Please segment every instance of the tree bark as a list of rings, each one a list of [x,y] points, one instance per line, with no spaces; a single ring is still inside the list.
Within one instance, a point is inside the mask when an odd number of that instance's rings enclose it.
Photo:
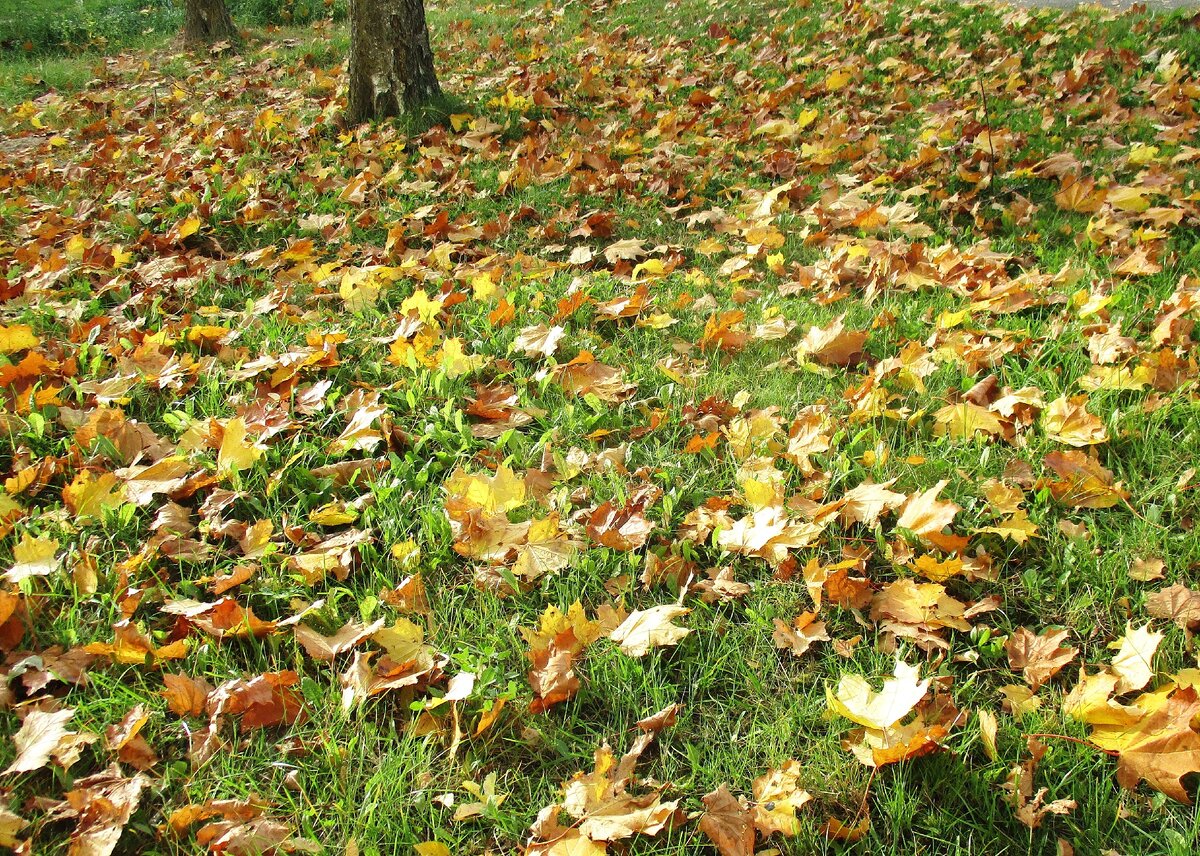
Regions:
[[[403,114],[439,98],[441,91],[435,72],[423,0],[350,0],[349,11],[351,35],[347,119],[352,124]]]
[[[236,42],[237,32],[224,0],[186,0],[185,11],[184,37],[186,42],[195,43],[211,44],[222,41]]]

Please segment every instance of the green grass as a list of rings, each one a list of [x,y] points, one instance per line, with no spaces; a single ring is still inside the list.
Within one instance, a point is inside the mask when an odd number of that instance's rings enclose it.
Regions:
[[[1047,401],[1082,391],[1092,324],[1110,319],[1146,358],[1161,309],[1200,259],[1191,204],[1200,176],[1181,139],[1165,137],[1196,104],[1155,78],[1156,59],[1172,52],[1194,88],[1200,44],[1186,17],[1028,11],[901,0],[857,7],[739,2],[463,5],[456,0],[429,9],[447,111],[496,128],[482,137],[422,122],[339,129],[337,92],[348,38],[337,23],[253,32],[239,54],[196,58],[168,42],[179,14],[145,34],[129,3],[124,24],[79,54],[61,55],[53,33],[0,59],[0,131],[15,153],[0,161],[0,272],[13,296],[0,307],[4,325],[29,324],[54,367],[8,396],[0,458],[6,478],[44,457],[61,461],[48,486],[13,497],[26,513],[0,547],[4,569],[22,532],[50,535],[100,569],[96,591],[81,589],[66,570],[20,583],[33,619],[16,652],[110,641],[129,587],[145,590],[133,618],[162,646],[178,629],[163,600],[215,600],[205,581],[246,561],[220,523],[271,521],[274,538],[254,577],[229,593],[265,620],[282,620],[320,599],[305,622],[329,634],[349,620],[399,617],[379,595],[419,569],[433,607],[423,626],[448,675],[475,673],[458,744],[444,704],[432,734],[416,726],[445,686],[377,695],[347,717],[336,667],[312,660],[289,632],[217,641],[195,630],[187,658],[164,666],[95,664],[82,686],[53,682],[48,693],[77,711],[70,727],[102,733],[139,702],[151,711],[143,734],[160,757],[119,852],[190,852],[198,845],[164,830],[171,810],[212,799],[254,799],[330,852],[393,853],[436,839],[455,853],[517,852],[532,821],[604,742],[624,753],[639,719],[675,702],[684,708],[636,768],[690,813],[721,783],[749,798],[753,780],[794,757],[811,796],[796,836],[759,844],[789,853],[1047,853],[1065,839],[1080,853],[1191,854],[1200,829],[1196,811],[1149,789],[1121,790],[1112,758],[1075,741],[1050,739],[1034,785],[1079,807],[1030,831],[1017,821],[1000,788],[1034,732],[1086,740],[1088,728],[1061,713],[1080,662],[1093,671],[1112,661],[1108,643],[1147,621],[1144,598],[1165,584],[1195,580],[1200,544],[1192,529],[1200,504],[1185,473],[1200,456],[1194,343],[1176,340],[1179,380],[1156,389],[1093,391],[1088,405],[1110,435],[1097,454],[1132,495],[1129,507],[1069,509],[1042,484],[1026,486],[1023,503],[1040,536],[1023,545],[976,533],[969,544],[990,554],[996,580],[945,583],[961,601],[999,596],[1003,608],[976,618],[974,632],[947,632],[941,658],[900,642],[903,658],[944,681],[965,717],[933,754],[872,772],[839,745],[850,726],[828,715],[825,689],[850,672],[878,681],[893,668],[885,637],[867,614],[827,604],[821,616],[834,640],[865,637],[845,658],[824,642],[797,659],[773,646],[772,625],[812,607],[802,581],[680,532],[686,517],[714,497],[745,513],[736,460],[727,443],[697,456],[683,449],[699,429],[683,417],[709,397],[778,411],[785,430],[801,407],[828,404],[834,424],[812,480],[777,456],[789,497],[831,501],[869,478],[911,495],[945,479],[959,535],[996,524],[980,486],[1024,463],[1040,480],[1046,454],[1063,448],[1033,424],[1013,442],[940,436],[932,414],[991,374],[1003,388],[1038,387]],[[238,496],[192,536],[213,548],[197,558],[139,557],[165,498],[80,520],[63,508],[63,490],[81,469],[98,475],[128,464],[107,447],[79,448],[75,427],[98,405],[97,390],[171,444],[188,443],[194,471],[214,472],[217,454],[190,426],[275,406],[294,417],[252,466],[219,483]],[[587,541],[569,568],[507,597],[475,582],[479,564],[456,553],[442,485],[456,469],[539,469],[556,460],[552,493],[511,513],[512,522],[624,501],[642,479],[664,492],[645,512],[656,528],[646,548],[624,553]],[[579,660],[579,694],[542,715],[529,714],[528,645],[521,635],[548,607],[670,604],[676,592],[638,584],[648,556],[678,549],[753,586],[743,600],[710,604],[688,592],[687,638],[635,660],[602,639]],[[584,305],[567,322],[558,362],[587,349],[637,387],[626,403],[571,396],[511,344],[523,326],[551,322],[561,298],[582,285],[597,302],[631,293],[630,270],[611,270],[602,251],[617,239],[639,239],[676,269],[649,284],[665,330],[606,320]],[[188,763],[188,736],[206,723],[167,712],[160,670],[221,682],[290,668],[298,673],[307,722],[255,731],[223,730],[229,746],[198,767]],[[1056,181],[1030,172],[1040,160],[1065,150],[1097,181],[1154,187],[1154,205],[1186,211],[1165,233],[1162,272],[1129,279],[1112,272],[1134,244],[1129,233],[1093,242],[1093,215],[1059,210]],[[488,362],[466,375],[386,361],[405,298],[440,290],[465,298],[441,314],[441,332]],[[997,641],[1020,628],[1068,627],[1081,657],[1039,692],[1042,708],[1021,718],[1001,712],[1000,686],[1020,683]],[[65,852],[72,827],[30,800],[56,798],[113,759],[101,740],[73,767],[12,775],[3,783],[38,852]],[[300,537],[336,534],[308,516],[334,500],[360,508],[355,526],[370,533],[347,577],[307,584],[285,564]],[[914,572],[895,559],[904,539],[891,514],[878,529],[833,524],[814,547],[792,551],[799,564],[867,550],[865,574],[877,589]],[[954,330],[936,324],[981,297],[975,280],[1070,270],[1079,276],[1046,286],[1041,304],[1010,314],[979,307]],[[789,364],[797,341],[843,315],[848,329],[868,331],[865,364],[846,368]],[[262,355],[284,355],[338,331],[338,363],[304,369],[294,389],[236,375],[239,366]],[[894,373],[882,379],[892,416],[856,416],[849,398],[875,366],[911,349],[931,352],[923,388]],[[485,383],[510,384],[532,421],[491,440],[472,435],[467,403]],[[730,354],[698,347],[711,311],[743,310],[747,328],[780,316],[797,329]],[[780,234],[783,276],[754,254],[738,212],[791,177],[792,205],[764,219]],[[377,449],[339,454],[328,447],[348,423],[341,401],[375,391],[392,427]],[[1004,262],[907,289],[893,273],[922,254],[967,253],[985,239]],[[884,206],[911,201],[921,233],[837,223],[834,203],[853,185]],[[371,306],[351,307],[337,294],[342,270],[376,263],[399,268]],[[696,853],[710,846],[695,822],[628,842],[632,854]],[[505,802],[458,823],[443,797],[494,773]],[[1166,636],[1155,663],[1161,681],[1196,661],[1181,629],[1155,621]],[[990,157],[973,139],[986,122],[1012,135],[989,189],[969,179]],[[366,454],[386,460],[382,475],[340,486],[312,470]],[[767,119],[795,118],[810,108],[819,116],[790,144],[749,133]],[[827,841],[820,826],[868,812],[872,829],[857,846]],[[497,327],[474,282],[491,271],[517,316]],[[82,263],[68,242],[75,236],[130,254],[128,264]],[[977,362],[953,354],[955,331],[1012,348]],[[1062,77],[1079,60],[1094,100],[1064,104]],[[692,385],[674,382],[656,364],[684,352],[702,371]],[[567,464],[628,444],[623,472],[598,465],[575,474]],[[998,758],[983,751],[975,709],[999,713]],[[0,43],[28,37],[53,7],[41,5],[0,33]],[[237,333],[221,353],[186,338],[201,323]],[[1162,559],[1165,583],[1131,580],[1132,558]],[[611,237],[572,235],[594,210],[611,213]],[[289,409],[307,385],[330,381],[321,410]],[[837,266],[873,236],[881,267]],[[784,288],[824,269],[842,273],[826,291]],[[195,524],[213,484],[177,498]],[[1153,166],[1125,160],[1134,141],[1160,146]],[[825,76],[841,65],[858,77],[844,90],[826,92]],[[1110,298],[1099,314],[1080,318],[1078,291]],[[687,224],[683,217],[717,207],[732,225]],[[239,5],[236,19],[270,24],[267,5]],[[532,172],[574,157],[583,165],[545,181]],[[262,258],[312,238],[312,258]],[[937,159],[915,162],[927,137],[945,129]],[[201,226],[182,246],[166,237],[191,215]],[[490,730],[472,734],[481,716],[502,699],[506,708]],[[594,250],[591,270],[565,264],[571,247]],[[410,539],[421,553],[409,568],[390,549]],[[59,395],[31,411],[27,396],[49,386]],[[19,729],[18,707],[0,712],[6,737]],[[831,145],[827,162],[807,158],[803,145]],[[361,199],[343,192],[362,174],[371,178]],[[1065,520],[1089,531],[1082,542],[1058,527]],[[17,674],[9,673],[15,701],[28,700]],[[790,177],[763,167],[795,158]],[[0,766],[15,753],[0,740]]]

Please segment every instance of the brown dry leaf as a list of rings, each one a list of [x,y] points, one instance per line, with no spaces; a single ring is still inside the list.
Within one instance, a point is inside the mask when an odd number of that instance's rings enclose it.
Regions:
[[[1042,413],[1041,423],[1049,439],[1074,447],[1082,447],[1103,443],[1108,440],[1108,434],[1101,420],[1086,411],[1088,397],[1084,395],[1070,398],[1063,396],[1052,402]]]
[[[917,583],[910,579],[901,579],[887,585],[871,599],[871,618],[879,623],[882,631],[913,640],[924,650],[949,647],[941,633],[945,627],[965,632],[970,630],[967,605],[948,594],[944,586],[934,583]],[[977,611],[988,605],[985,601],[972,608]]]
[[[675,645],[692,631],[687,628],[678,627],[671,622],[690,613],[690,609],[675,605],[660,605],[644,610],[637,610],[629,614],[622,623],[608,634],[610,639],[617,642],[622,652],[632,657],[643,657],[653,648]]]
[[[604,402],[613,404],[625,401],[637,392],[637,385],[625,382],[625,372],[621,369],[596,362],[592,353],[584,351],[569,363],[558,367],[554,373],[563,390],[569,394],[580,396],[591,394]]]
[[[683,705],[679,703],[674,703],[651,715],[643,718],[636,723],[637,728],[644,732],[659,732],[664,729],[675,725],[679,713],[682,709]]]
[[[1036,766],[1044,754],[1046,747],[1031,738],[1028,742],[1032,757],[1011,769],[1008,779],[1002,787],[1009,792],[1008,801],[1012,804],[1017,818],[1031,830],[1038,828],[1048,814],[1065,815],[1077,807],[1075,800],[1060,799],[1049,802],[1044,801],[1049,789],[1042,787],[1034,794],[1033,787]]]
[[[1190,805],[1192,801],[1182,783],[1184,777],[1200,771],[1200,735],[1191,725],[1192,719],[1200,713],[1200,699],[1194,686],[1175,690],[1166,701],[1131,725],[1117,726],[1097,726],[1089,738],[1100,748],[1118,753],[1117,781],[1132,791],[1142,779],[1157,790],[1182,803]]]
[[[172,713],[182,717],[198,717],[204,712],[208,697],[213,688],[202,679],[196,679],[183,674],[163,673],[163,679],[165,688],[161,693],[167,702],[168,708]]]
[[[170,830],[176,835],[182,835],[192,824],[221,815],[224,819],[245,821],[262,815],[268,806],[252,800],[212,800],[201,804],[190,804],[173,811],[167,820]]]
[[[582,834],[593,841],[609,842],[627,838],[637,834],[653,836],[677,822],[679,814],[677,801],[662,802],[660,793],[653,792],[638,796],[628,793],[636,763],[654,737],[654,733],[643,733],[637,738],[629,751],[617,762],[607,744],[595,752],[595,770],[589,774],[578,773],[563,785],[562,809],[577,821],[577,827]]]
[[[867,331],[846,331],[843,315],[824,328],[810,327],[803,340],[796,346],[795,351],[800,359],[812,359],[824,365],[846,367],[856,362],[862,357],[864,345],[868,336]]]
[[[588,519],[587,533],[597,544],[621,551],[631,551],[644,546],[654,528],[653,523],[644,516],[640,505],[632,503],[622,507],[616,507],[610,502],[605,502],[594,510]]]
[[[816,621],[816,613],[806,612],[798,616],[791,625],[779,619],[774,619],[775,629],[772,636],[775,646],[782,649],[790,649],[794,656],[799,657],[804,655],[815,641],[829,641],[831,637],[827,634],[825,621]]]
[[[827,839],[853,843],[862,840],[870,830],[870,818],[865,816],[855,824],[849,825],[834,817],[830,817],[820,829],[818,833]]]
[[[560,643],[556,640],[545,647],[530,652],[531,667],[528,678],[535,697],[530,706],[531,712],[540,714],[555,705],[572,698],[580,690],[580,682],[573,668],[579,654],[569,642],[560,647]]]
[[[521,633],[530,646],[528,654],[532,667],[528,678],[536,696],[530,706],[532,712],[539,713],[574,696],[578,691],[580,684],[573,667],[587,647],[617,626],[622,617],[606,606],[599,611],[595,620],[589,620],[578,600],[564,613],[551,605],[543,612],[538,630],[521,629]]]
[[[909,530],[930,543],[944,548],[948,541],[941,531],[946,527],[950,526],[961,507],[951,501],[941,501],[936,498],[949,482],[943,479],[932,488],[922,493],[910,495],[904,505],[896,525],[901,528]]]
[[[145,771],[158,763],[159,758],[141,734],[141,730],[149,720],[150,716],[144,705],[139,704],[131,708],[121,722],[106,729],[105,736],[107,748],[117,754],[117,760],[124,764],[128,764],[139,770]]]
[[[1160,559],[1154,558],[1146,559],[1134,558],[1131,563],[1128,573],[1131,579],[1143,582],[1154,581],[1163,579],[1165,575],[1165,563]]]
[[[553,356],[565,332],[564,328],[560,326],[548,327],[544,324],[538,324],[521,329],[513,343],[513,347],[527,356],[549,358]]]
[[[249,679],[232,679],[221,684],[211,693],[205,708],[212,719],[228,714],[240,716],[239,724],[246,729],[253,729],[280,724],[290,725],[305,718],[303,699],[296,687],[300,681],[299,675],[292,671],[265,673]]]
[[[776,568],[787,559],[789,550],[800,549],[810,546],[818,540],[827,525],[827,520],[820,523],[800,522],[790,520],[779,507],[769,506],[735,521],[729,528],[720,530],[717,540],[720,547],[731,552],[762,558]]]
[[[304,623],[296,624],[294,631],[296,638],[312,658],[322,661],[331,662],[340,654],[352,649],[383,628],[385,620],[381,618],[367,626],[353,620],[347,623],[331,636],[323,636]]]
[[[1063,647],[1059,645],[1070,635],[1068,630],[1047,630],[1039,635],[1023,627],[1012,634],[1005,645],[1010,668],[1021,670],[1026,681],[1034,691],[1074,659],[1078,652],[1077,648]]]
[[[719,787],[702,798],[706,810],[699,822],[699,828],[712,841],[722,856],[754,856],[755,826],[752,813],[748,806],[731,794],[726,784],[722,783]]]
[[[32,710],[28,712],[20,729],[12,737],[17,756],[3,773],[6,774],[35,771],[46,765],[64,743],[68,741],[78,733],[67,730],[66,725],[74,716],[75,710],[70,707],[51,712]]]
[[[225,597],[216,602],[208,603],[187,599],[169,601],[163,605],[162,612],[179,616],[190,624],[217,638],[231,638],[259,637],[274,633],[277,627],[277,622],[259,619],[251,608],[243,607],[233,598]]]
[[[1153,617],[1174,621],[1182,629],[1190,633],[1200,625],[1200,591],[1194,591],[1181,584],[1175,584],[1151,594],[1146,601],[1147,612]]]
[[[121,775],[119,767],[114,765],[105,771],[76,781],[73,788],[65,794],[65,800],[53,810],[55,816],[77,819],[77,825],[71,836],[70,853],[82,856],[108,856],[116,849],[123,831],[139,804],[142,792],[152,781],[140,773],[130,778]]]
[[[425,588],[421,574],[417,573],[406,578],[394,588],[381,591],[380,599],[400,612],[427,615],[431,613],[431,606]]]
[[[798,761],[790,759],[780,766],[755,779],[752,787],[754,798],[754,827],[765,837],[777,832],[793,837],[798,831],[800,823],[795,813],[811,800],[811,795],[799,786],[802,769]]]
[[[850,490],[842,498],[838,516],[844,525],[856,522],[872,528],[884,512],[896,509],[903,505],[906,499],[905,495],[889,490],[895,479],[880,484],[864,483]]]
[[[1083,452],[1071,451],[1067,452],[1052,452],[1045,457],[1045,464],[1058,475],[1061,481],[1049,483],[1050,490],[1057,500],[1071,507],[1099,509],[1108,508],[1128,499],[1129,494],[1120,483],[1116,483],[1113,474]]]

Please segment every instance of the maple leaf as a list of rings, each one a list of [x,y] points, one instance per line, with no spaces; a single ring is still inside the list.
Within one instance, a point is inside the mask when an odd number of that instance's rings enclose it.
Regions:
[[[606,365],[596,361],[592,354],[585,351],[576,356],[571,362],[557,367],[553,373],[565,392],[578,396],[593,395],[601,401],[612,403],[617,403],[627,400],[637,392],[637,385],[625,381],[626,374],[623,369]]]
[[[834,321],[826,328],[811,327],[804,338],[796,347],[796,354],[802,358],[811,358],[825,365],[848,366],[859,360],[868,335],[866,331],[847,331],[844,325],[844,315]]]
[[[0,353],[10,354],[35,348],[41,344],[41,339],[35,335],[29,325],[15,324],[10,326],[0,325]]]
[[[663,802],[658,792],[635,796],[627,792],[638,759],[654,739],[654,733],[644,733],[638,736],[629,750],[618,763],[607,743],[595,751],[594,772],[576,774],[564,784],[561,808],[577,821],[577,829],[590,840],[606,842],[628,838],[636,834],[655,835],[677,821],[678,801]],[[541,838],[550,837],[561,828],[548,820],[558,807],[550,807],[535,825],[535,833]]]
[[[1061,646],[1061,642],[1070,634],[1068,630],[1048,630],[1039,635],[1022,626],[1010,636],[1005,646],[1011,668],[1021,670],[1029,686],[1035,691],[1044,683],[1074,659],[1079,649]]]
[[[13,812],[5,805],[0,805],[0,847],[15,849],[19,846],[20,842],[17,836],[29,823]]]
[[[1181,584],[1175,584],[1153,593],[1147,598],[1146,605],[1148,613],[1153,617],[1172,620],[1182,629],[1189,633],[1200,624],[1200,592],[1192,590]]]
[[[755,825],[750,808],[730,793],[726,784],[722,783],[718,788],[702,797],[706,810],[699,822],[699,828],[714,844],[723,856],[750,856],[754,853]]]
[[[894,671],[894,677],[885,679],[881,691],[875,692],[862,675],[845,675],[839,681],[836,692],[827,687],[827,701],[832,711],[870,729],[882,730],[888,728],[907,716],[925,695],[929,687],[929,679],[918,681],[918,669],[897,659]]]
[[[1127,624],[1126,632],[1120,639],[1110,643],[1108,648],[1118,650],[1110,666],[1111,670],[1118,678],[1115,690],[1118,695],[1145,687],[1153,676],[1152,660],[1157,649],[1163,638],[1163,634],[1151,631],[1149,625],[1136,629]]]
[[[233,679],[220,684],[209,696],[205,708],[212,719],[228,714],[238,715],[241,727],[248,729],[255,729],[278,724],[291,724],[305,718],[302,697],[295,687],[300,681],[299,674],[290,671],[264,673],[249,679]]]
[[[531,582],[549,574],[557,573],[569,567],[579,548],[579,544],[566,533],[561,531],[559,518],[556,513],[541,520],[532,521],[525,534],[525,543],[516,546],[516,560],[513,566],[514,575]]]
[[[1007,780],[1002,787],[1009,792],[1008,799],[1013,806],[1017,819],[1030,829],[1037,829],[1048,814],[1066,815],[1077,807],[1076,801],[1068,799],[1059,799],[1048,802],[1044,799],[1049,790],[1043,786],[1035,794],[1033,790],[1035,768],[1045,753],[1045,747],[1031,738],[1029,742],[1031,758],[1012,768]]]
[[[916,716],[909,722],[903,724],[897,723],[882,729],[867,728],[851,731],[842,742],[842,746],[853,754],[865,766],[876,768],[922,756],[936,750],[953,725],[958,721],[959,713],[947,696],[938,694],[930,701],[923,701],[918,704]]]
[[[313,658],[322,661],[332,661],[340,654],[352,649],[381,629],[386,622],[381,617],[371,624],[366,625],[353,621],[348,622],[331,636],[323,636],[302,622],[295,626],[294,631],[297,640]]]
[[[842,496],[839,517],[844,525],[856,522],[872,528],[884,512],[898,508],[905,502],[906,496],[887,489],[896,481],[893,479],[879,484],[865,482],[852,489]]]
[[[251,608],[242,607],[233,597],[225,597],[216,602],[206,603],[188,599],[172,600],[163,605],[163,612],[180,616],[192,625],[217,638],[254,636],[259,638],[275,631],[278,623],[271,621],[265,621],[257,617]]]
[[[1111,699],[1119,679],[1113,672],[1101,672],[1089,675],[1081,666],[1078,684],[1068,693],[1063,702],[1063,712],[1075,719],[1093,725],[1127,726],[1137,721],[1147,712],[1141,708],[1133,705],[1124,705]]]
[[[183,674],[164,673],[163,678],[165,687],[161,694],[166,699],[169,710],[179,716],[200,716],[204,711],[208,698],[213,688],[202,679],[195,679]]]
[[[643,718],[636,723],[638,729],[644,732],[658,732],[675,724],[679,713],[684,706],[679,703],[674,703],[651,715]]]
[[[941,479],[932,489],[909,496],[904,505],[896,525],[901,528],[909,530],[925,540],[938,546],[945,547],[952,541],[941,532],[944,528],[951,525],[955,516],[962,508],[956,504],[948,501],[939,501],[937,497],[949,482]]]
[[[224,425],[217,460],[217,475],[222,477],[230,475],[236,471],[249,469],[264,453],[265,449],[256,443],[247,441],[248,432],[245,420],[240,416],[227,421]]]
[[[864,817],[853,825],[844,823],[836,818],[830,817],[820,829],[820,834],[830,840],[836,840],[850,842],[857,842],[864,838],[870,830],[870,817]]]
[[[764,558],[773,566],[779,566],[787,557],[789,549],[801,549],[814,543],[824,530],[826,523],[799,523],[788,519],[780,508],[771,505],[738,520],[729,528],[719,532],[717,540],[719,546],[726,550]]]
[[[648,609],[631,612],[625,620],[608,634],[609,638],[618,643],[622,652],[632,657],[643,657],[653,648],[675,645],[693,631],[671,624],[673,620],[689,614],[691,610],[677,605],[659,605]]]
[[[816,613],[806,612],[798,616],[791,625],[779,619],[774,619],[775,628],[772,638],[777,648],[788,649],[797,657],[803,656],[815,641],[828,641],[830,637],[826,631],[826,622],[815,620]]]
[[[1111,507],[1129,498],[1129,493],[1123,489],[1120,483],[1115,483],[1113,474],[1093,459],[1080,451],[1052,452],[1045,457],[1045,462],[1063,481],[1049,483],[1050,490],[1056,499],[1071,507],[1101,509]]]
[[[968,439],[977,434],[983,434],[990,437],[999,436],[1004,432],[1004,426],[994,413],[988,409],[973,403],[964,401],[959,403],[947,405],[934,413],[935,433],[961,439]]]
[[[630,503],[622,507],[615,506],[610,502],[605,502],[594,510],[588,518],[587,529],[588,535],[597,543],[615,550],[626,551],[637,549],[645,545],[654,527],[652,523],[642,514],[642,506],[638,503]]]
[[[75,710],[70,707],[50,712],[32,709],[27,714],[21,727],[12,737],[17,756],[5,770],[4,774],[35,771],[46,765],[53,756],[57,757],[78,733],[67,730],[66,725],[74,716]]]
[[[1183,777],[1200,771],[1200,735],[1191,725],[1192,719],[1200,713],[1200,699],[1194,686],[1175,690],[1165,703],[1132,724],[1120,726],[1096,726],[1090,737],[1091,742],[1103,749],[1118,752],[1117,782],[1132,791],[1143,780],[1157,790],[1182,803],[1191,805],[1191,799],[1182,784]]]
[[[145,705],[139,704],[133,706],[118,724],[106,728],[105,735],[106,749],[115,753],[118,761],[144,771],[154,766],[160,759],[140,732],[150,717]]]
[[[754,812],[754,826],[765,837],[777,832],[790,836],[797,834],[800,825],[795,813],[811,800],[811,795],[799,786],[802,769],[797,760],[789,759],[780,766],[755,779],[752,788],[755,801]]]
[[[180,659],[187,655],[187,640],[178,640],[160,647],[156,646],[150,638],[139,631],[136,625],[128,619],[113,625],[114,639],[112,643],[95,642],[85,646],[84,650],[89,653],[109,656],[115,662],[127,664],[146,664],[157,665],[161,660]]]
[[[492,475],[469,474],[459,468],[444,483],[443,488],[448,495],[458,501],[465,508],[476,508],[488,514],[502,513],[519,507],[526,502],[526,485],[509,467],[500,465]]]
[[[1050,404],[1042,414],[1042,425],[1049,439],[1071,446],[1080,447],[1106,442],[1108,438],[1107,432],[1102,422],[1086,411],[1087,396],[1079,396],[1069,399],[1064,395]]]
[[[130,778],[121,775],[119,767],[113,765],[103,772],[77,780],[71,790],[66,793],[64,802],[52,809],[52,815],[77,819],[77,826],[71,836],[71,852],[91,856],[107,856],[115,850],[125,828],[139,804],[142,792],[152,781],[140,773]]]
[[[1011,540],[1018,545],[1023,545],[1031,538],[1038,537],[1038,527],[1029,518],[1025,509],[1018,509],[1009,517],[992,526],[979,528],[973,531],[980,533],[992,533]]]
[[[544,323],[523,328],[513,342],[513,347],[530,357],[540,356],[548,359],[553,356],[557,349],[559,342],[565,334],[564,328],[560,326],[547,327]]]
[[[11,583],[18,583],[32,576],[46,576],[58,570],[62,563],[62,557],[59,553],[60,545],[58,541],[47,536],[36,537],[27,532],[13,548],[14,564],[5,571],[5,579]]]

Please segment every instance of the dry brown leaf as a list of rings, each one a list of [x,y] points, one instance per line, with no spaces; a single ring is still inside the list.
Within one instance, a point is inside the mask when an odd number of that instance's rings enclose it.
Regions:
[[[754,856],[755,826],[751,809],[729,792],[727,785],[722,783],[719,787],[702,798],[706,810],[699,822],[699,828],[712,841],[722,856]]]
[[[1029,686],[1035,691],[1044,683],[1074,659],[1079,649],[1060,646],[1069,634],[1068,630],[1047,630],[1039,635],[1023,627],[1012,633],[1005,646],[1011,668],[1021,670]]]

